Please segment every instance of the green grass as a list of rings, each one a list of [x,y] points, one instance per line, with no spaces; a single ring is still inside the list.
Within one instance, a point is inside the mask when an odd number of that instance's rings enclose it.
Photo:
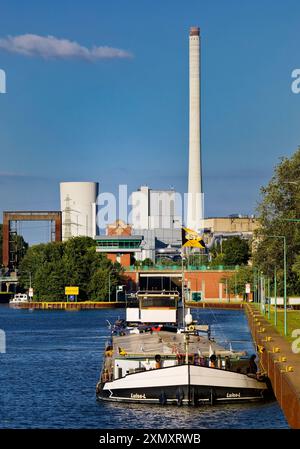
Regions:
[[[294,329],[300,329],[300,310],[295,311],[293,310],[287,310],[287,336],[284,337],[291,343],[296,337],[292,338],[292,333]],[[276,328],[280,335],[284,336],[284,310],[281,308],[277,308],[277,326],[275,327],[275,308],[271,305],[270,315],[270,319],[268,319],[268,305],[266,305],[266,312],[264,316],[271,324]],[[259,304],[255,306],[260,310]]]

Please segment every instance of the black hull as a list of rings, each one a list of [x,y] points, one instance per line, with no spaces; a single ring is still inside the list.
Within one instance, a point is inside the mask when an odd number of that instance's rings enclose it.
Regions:
[[[183,365],[176,365],[130,374],[105,383],[98,383],[96,391],[97,398],[108,401],[120,402],[143,403],[151,403],[187,405],[197,405],[203,403],[229,403],[262,400],[268,391],[268,388],[265,381],[259,380],[254,376],[250,376],[236,372],[196,365],[185,364]]]
[[[151,387],[130,389],[114,389],[106,390],[100,389],[97,393],[97,399],[106,401],[132,403],[165,404],[188,405],[196,406],[205,403],[212,405],[219,403],[230,403],[256,401],[264,399],[266,391],[259,389],[246,389],[236,388],[214,387],[202,386],[184,385],[182,386]]]

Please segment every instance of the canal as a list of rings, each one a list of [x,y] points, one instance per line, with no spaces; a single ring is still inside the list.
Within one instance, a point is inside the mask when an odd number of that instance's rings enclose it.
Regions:
[[[0,353],[0,428],[157,428],[193,428],[197,429],[230,428],[289,428],[277,402],[236,405],[203,406],[198,408],[181,408],[179,414],[177,406],[167,406],[126,405],[110,403],[98,403],[95,399],[95,388],[102,362],[102,353],[108,333],[106,320],[113,321],[124,314],[123,310],[100,310],[71,312],[61,311],[32,311],[11,309],[6,305],[0,305],[0,328],[6,332],[6,353]],[[251,355],[254,350],[245,314],[241,311],[230,311],[201,309],[193,311],[193,316],[201,322],[212,324],[212,335],[225,345],[231,343],[233,349],[246,350]]]

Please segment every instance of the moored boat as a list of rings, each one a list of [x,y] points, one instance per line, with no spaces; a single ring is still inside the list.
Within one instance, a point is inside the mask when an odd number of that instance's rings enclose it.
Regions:
[[[28,303],[29,301],[28,296],[27,294],[17,293],[19,294],[15,294],[9,301],[9,305],[12,306],[17,306],[21,304]]]
[[[268,389],[265,379],[249,372],[249,360],[245,353],[223,348],[207,335],[203,335],[203,331],[209,331],[208,326],[200,325],[193,320],[189,311],[185,314],[180,302],[178,292],[139,292],[126,303],[126,319],[117,321],[111,328],[111,338],[106,347],[102,371],[96,390],[97,398],[106,401],[196,405],[202,403],[234,402],[259,400],[263,399]]]

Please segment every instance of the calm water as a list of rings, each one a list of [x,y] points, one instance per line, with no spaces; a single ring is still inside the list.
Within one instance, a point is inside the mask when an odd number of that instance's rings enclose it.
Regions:
[[[6,330],[7,352],[0,354],[0,428],[176,428],[288,428],[287,423],[277,403],[209,406],[197,408],[180,408],[180,414],[177,406],[164,406],[128,405],[95,402],[95,386],[98,379],[102,360],[102,353],[108,331],[106,327],[106,319],[113,320],[125,313],[121,310],[85,311],[78,312],[52,311],[47,312],[14,310],[4,305],[0,305],[0,329]],[[246,319],[242,311],[204,311],[194,312],[201,321],[212,324],[213,335],[224,341],[231,340],[233,349],[244,349],[252,353],[253,349]]]

